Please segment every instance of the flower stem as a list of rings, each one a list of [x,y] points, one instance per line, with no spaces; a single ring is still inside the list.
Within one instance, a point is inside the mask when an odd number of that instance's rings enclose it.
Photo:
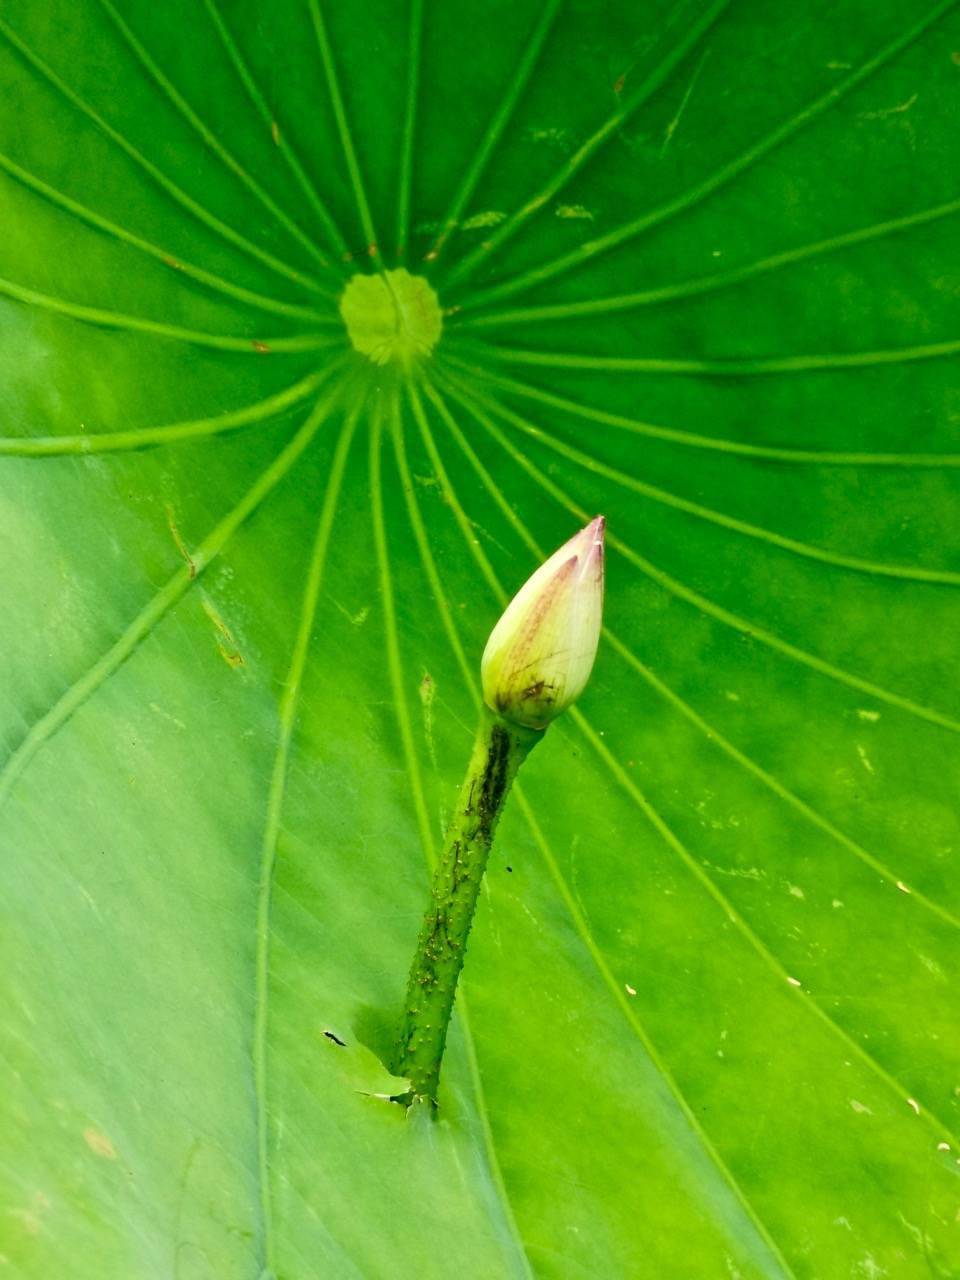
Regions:
[[[436,1100],[440,1068],[457,986],[480,887],[498,821],[507,796],[520,765],[544,733],[510,723],[484,708],[467,773],[445,839],[445,851],[434,873],[430,903],[422,925],[410,973],[394,1071],[412,1081],[411,1097]]]

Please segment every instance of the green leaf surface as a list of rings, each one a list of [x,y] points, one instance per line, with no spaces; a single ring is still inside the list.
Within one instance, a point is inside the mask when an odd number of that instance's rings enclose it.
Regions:
[[[340,1277],[922,1278],[960,1275],[958,686],[958,113],[960,18],[953,3],[766,5],[750,1],[196,0],[4,0],[0,7],[0,374],[4,408],[0,454],[0,845],[3,857],[0,1269],[31,1280],[291,1280]],[[531,759],[500,830],[468,955],[435,1118],[388,1101],[403,1085],[384,1069],[429,875],[472,739],[480,651],[502,604],[537,562],[597,511],[610,521],[606,634],[591,687]],[[437,289],[445,324],[435,351],[404,371],[353,351],[337,307],[349,277],[402,265]]]

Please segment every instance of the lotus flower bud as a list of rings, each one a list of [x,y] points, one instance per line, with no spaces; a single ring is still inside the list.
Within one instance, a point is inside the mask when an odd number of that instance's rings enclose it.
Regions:
[[[601,628],[603,596],[603,548],[605,519],[599,515],[538,568],[509,604],[490,635],[482,658],[481,671],[485,703],[507,720],[529,728],[543,729],[579,697],[592,671]]]

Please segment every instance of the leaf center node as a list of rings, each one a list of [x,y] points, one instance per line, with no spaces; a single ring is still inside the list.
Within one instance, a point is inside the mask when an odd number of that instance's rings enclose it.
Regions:
[[[405,268],[397,268],[378,275],[358,274],[350,278],[340,302],[340,311],[353,347],[379,366],[394,362],[406,365],[430,355],[442,333],[442,315],[436,292],[424,277],[411,275]]]

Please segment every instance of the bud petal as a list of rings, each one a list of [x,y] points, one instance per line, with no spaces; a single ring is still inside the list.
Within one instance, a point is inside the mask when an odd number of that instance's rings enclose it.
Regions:
[[[603,595],[603,545],[605,521],[601,515],[568,541],[532,575],[509,604],[489,637],[480,665],[485,703],[506,719],[529,728],[543,729],[578,698],[592,672],[601,626]]]

